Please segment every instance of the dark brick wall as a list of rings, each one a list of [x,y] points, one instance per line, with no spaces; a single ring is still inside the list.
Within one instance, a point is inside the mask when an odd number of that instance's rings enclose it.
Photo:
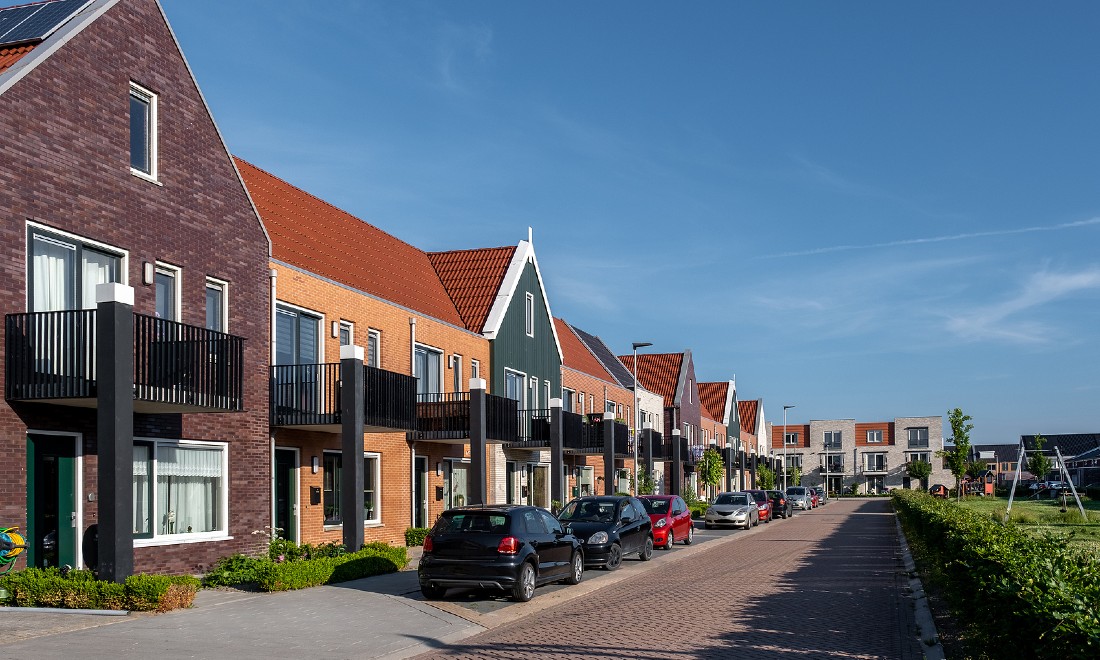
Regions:
[[[26,312],[27,220],[33,221],[130,251],[127,283],[135,287],[135,312],[153,313],[154,289],[141,283],[142,262],[161,260],[183,268],[180,290],[184,322],[202,326],[205,321],[205,279],[208,275],[229,282],[230,333],[245,337],[245,413],[136,416],[135,435],[226,441],[230,447],[229,523],[231,540],[136,549],[136,571],[195,571],[232,552],[254,550],[259,537],[250,533],[270,523],[270,457],[267,412],[269,321],[268,247],[266,238],[160,12],[153,0],[122,0],[0,96],[0,298],[0,312]],[[84,527],[96,521],[95,503],[86,499],[96,489],[95,411],[47,405],[0,405],[0,524],[26,525],[26,429],[74,430],[84,434]],[[128,93],[131,80],[159,94],[159,186],[129,174]]]

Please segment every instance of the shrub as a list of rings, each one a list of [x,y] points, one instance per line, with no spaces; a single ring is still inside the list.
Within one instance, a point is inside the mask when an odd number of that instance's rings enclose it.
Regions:
[[[255,569],[257,585],[264,591],[280,591],[304,588],[398,571],[408,562],[405,548],[393,547],[383,543],[365,544],[362,550],[337,556],[326,556],[279,563],[266,559],[258,560]]]
[[[426,528],[409,527],[405,533],[405,542],[407,547],[422,546],[426,537],[430,530]]]
[[[256,559],[248,557],[242,554],[235,554],[218,561],[202,579],[203,586],[209,587],[228,586],[254,582],[256,581],[255,573]]]
[[[139,575],[130,576],[123,584],[97,580],[92,572],[81,570],[63,573],[57,568],[40,569],[30,568],[0,577],[0,585],[8,590],[10,595],[8,604],[20,607],[51,607],[75,609],[98,609],[146,611],[166,611],[190,606],[199,587],[199,580],[189,576]]]
[[[1003,524],[985,515],[916,491],[898,490],[893,493],[894,504],[922,566],[927,567],[932,581],[941,588],[956,618],[966,630],[971,653],[981,659],[995,652],[997,658],[1036,658],[1095,657],[1100,644],[1100,621],[1095,608],[1100,599],[1100,562],[1048,535],[1035,537],[1013,523]]]

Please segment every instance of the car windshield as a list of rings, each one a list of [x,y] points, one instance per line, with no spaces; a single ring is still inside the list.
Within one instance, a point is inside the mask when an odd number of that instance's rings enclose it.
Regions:
[[[453,512],[446,512],[440,517],[433,530],[433,534],[460,533],[474,533],[479,532],[501,534],[507,533],[510,527],[507,515],[499,512],[473,511],[457,511]]]
[[[766,501],[768,496],[763,492],[758,491],[750,493],[757,503],[762,503]]]
[[[803,487],[791,487],[787,489],[787,495],[805,495],[807,490]]]
[[[718,496],[714,503],[717,505],[745,505],[749,504],[749,500],[748,496],[742,493],[725,493]]]
[[[559,519],[565,521],[590,522],[613,522],[616,505],[616,501],[576,500],[568,504],[559,515]]]
[[[658,499],[640,498],[648,514],[664,515],[668,513],[670,506],[670,500],[666,499]]]

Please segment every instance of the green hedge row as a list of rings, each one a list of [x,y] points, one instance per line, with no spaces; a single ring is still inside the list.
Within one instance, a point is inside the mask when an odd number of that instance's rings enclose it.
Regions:
[[[255,582],[263,591],[281,591],[306,588],[331,583],[347,581],[397,571],[403,568],[407,562],[407,550],[402,547],[393,547],[383,543],[368,544],[360,551],[336,557],[323,557],[305,560],[278,562],[267,559],[258,560],[254,569]]]
[[[1011,523],[1003,524],[986,515],[960,507],[949,500],[938,500],[920,492],[900,489],[892,492],[894,504],[915,554],[945,596],[957,620],[967,632],[968,646],[975,657],[1005,659],[1026,658],[1030,660],[1100,657],[1100,560],[1068,547],[1062,540],[1049,536],[1035,536]]]
[[[64,574],[57,568],[30,568],[0,576],[0,588],[7,589],[8,597],[4,604],[19,607],[50,607],[54,608],[153,611],[163,612],[190,606],[200,586],[199,580],[190,576],[171,576],[142,574],[130,576],[121,584],[96,579],[92,571],[74,570]]]
[[[422,546],[426,537],[430,531],[430,529],[426,528],[409,527],[405,533],[405,538],[406,546],[409,547]]]

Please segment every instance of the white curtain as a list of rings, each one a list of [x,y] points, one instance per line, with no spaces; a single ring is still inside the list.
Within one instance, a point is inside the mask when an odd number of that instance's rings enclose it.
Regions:
[[[69,309],[72,296],[72,285],[76,251],[76,246],[35,234],[33,238],[33,261],[32,308],[34,312],[57,311]]]
[[[133,489],[133,498],[134,514],[133,529],[135,534],[145,535],[151,533],[150,518],[151,495],[149,478],[151,473],[151,447],[142,445],[133,447],[133,470],[134,474]]]
[[[158,500],[162,534],[181,534],[216,531],[221,527],[219,519],[222,472],[222,450],[163,445],[158,448],[157,469]]]
[[[96,305],[96,289],[99,284],[119,281],[116,275],[118,264],[117,258],[85,248],[82,253],[82,309],[94,309]]]

